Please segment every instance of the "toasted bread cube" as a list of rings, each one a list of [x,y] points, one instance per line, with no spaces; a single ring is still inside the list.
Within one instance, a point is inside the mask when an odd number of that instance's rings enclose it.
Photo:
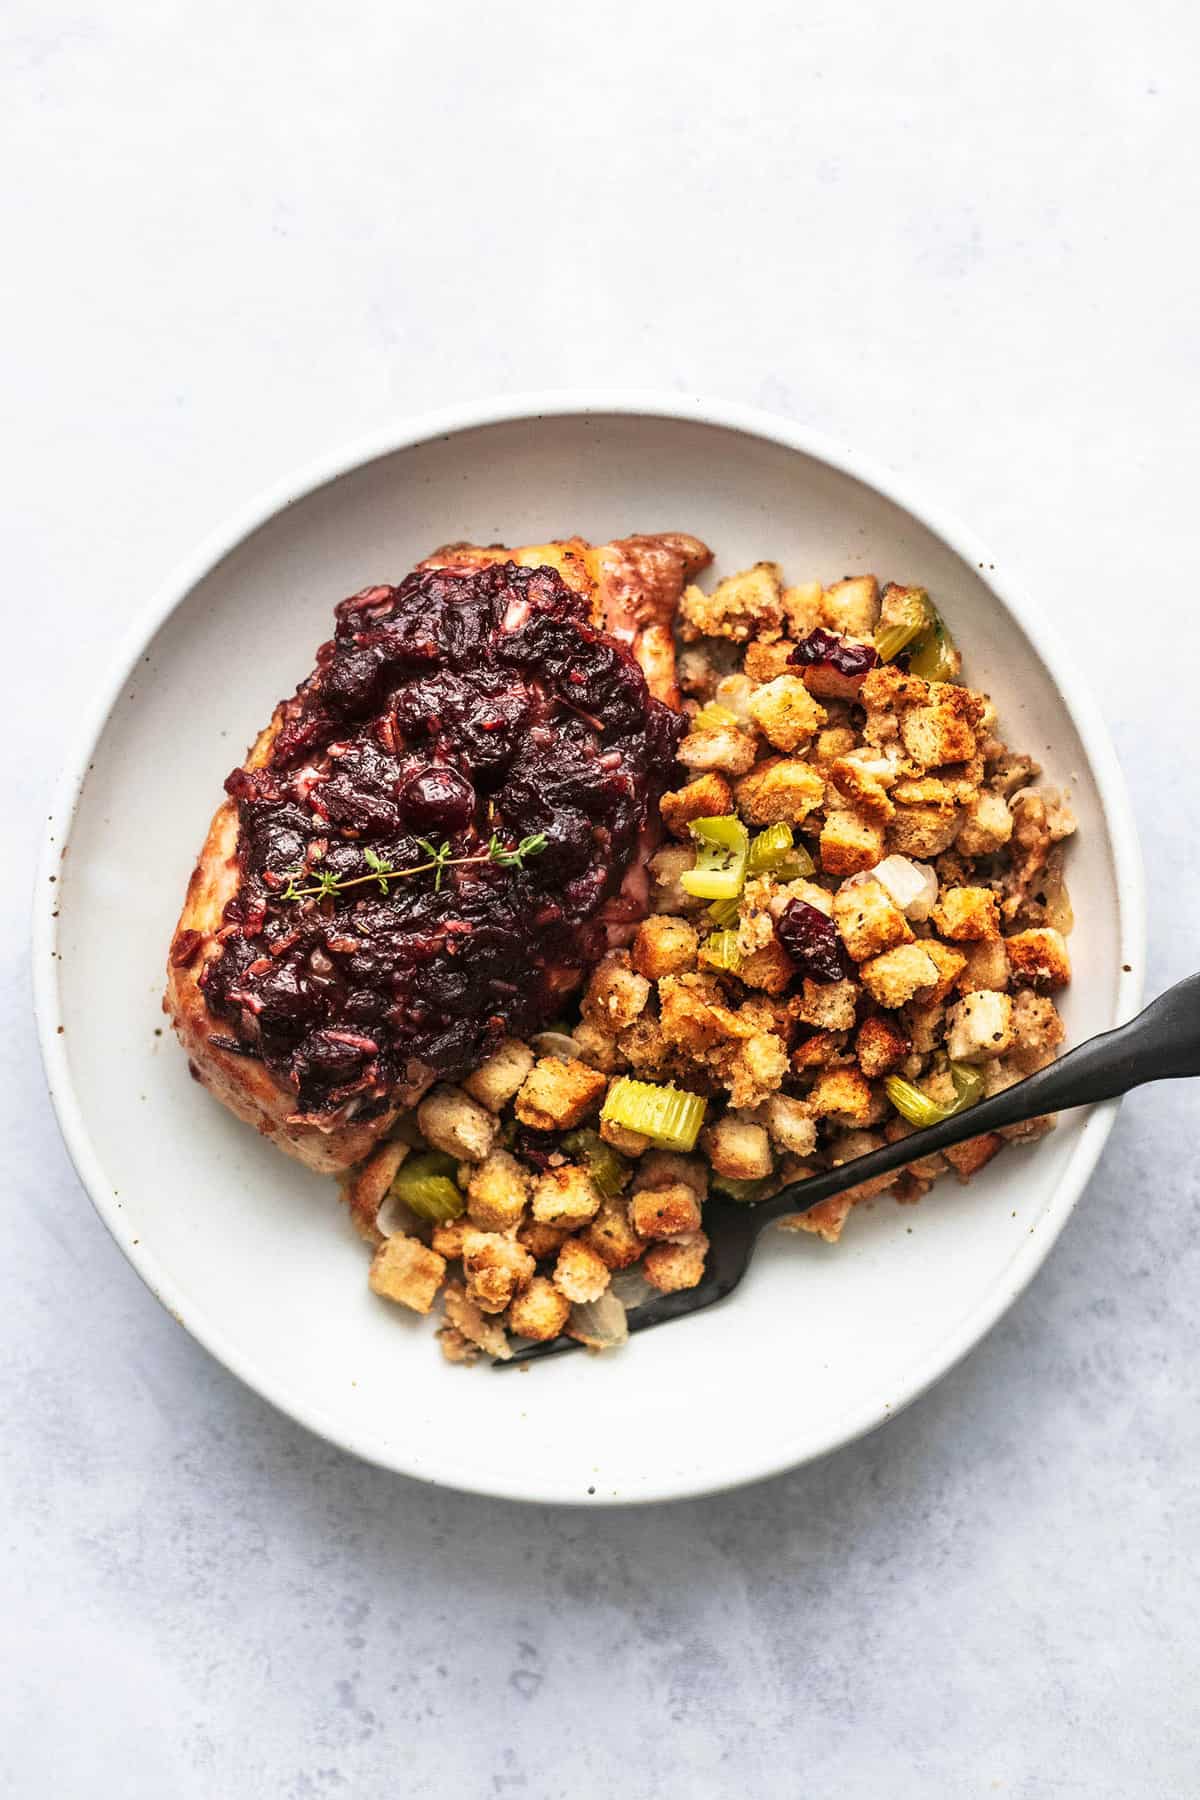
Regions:
[[[937,965],[924,944],[916,942],[900,946],[859,965],[859,974],[867,990],[880,1006],[894,1009],[937,984],[940,972]]]
[[[1008,938],[1004,943],[1013,979],[1018,985],[1040,985],[1055,989],[1068,984],[1071,973],[1069,955],[1064,937],[1054,928],[1038,928],[1024,931]]]
[[[928,861],[945,852],[954,842],[961,824],[961,815],[955,806],[911,805],[898,804],[894,815],[887,827],[886,842],[889,851],[919,861]]]
[[[827,1243],[836,1243],[840,1237],[846,1220],[853,1208],[854,1199],[845,1193],[835,1195],[802,1213],[785,1217],[779,1221],[781,1228],[790,1231],[801,1231],[819,1236]]]
[[[765,684],[790,670],[790,655],[795,646],[786,640],[770,641],[757,641],[749,643],[746,648],[743,665],[744,674],[756,684]]]
[[[578,1049],[580,1060],[607,1075],[616,1075],[626,1070],[629,1065],[618,1038],[612,1035],[591,1020],[581,1019],[572,1029],[571,1035]],[[631,1029],[636,1030],[640,1020]]]
[[[792,1050],[792,1068],[801,1075],[812,1069],[822,1067],[839,1057],[844,1049],[848,1035],[847,1031],[818,1030],[811,1036],[805,1039]]]
[[[979,709],[966,706],[967,689],[943,689],[933,704],[911,708],[904,713],[900,721],[900,735],[905,748],[913,761],[926,768],[968,761],[976,755],[976,737],[973,725]]]
[[[660,913],[685,914],[698,912],[708,904],[704,899],[691,895],[681,886],[681,875],[695,866],[695,845],[672,844],[663,847],[651,857],[648,867],[651,879],[650,899],[653,910]]]
[[[764,825],[779,822],[801,823],[824,799],[825,785],[822,777],[806,763],[779,757],[766,760],[737,784],[736,793],[739,809],[749,824]]]
[[[572,1303],[583,1304],[598,1299],[608,1286],[610,1279],[609,1268],[596,1252],[581,1237],[567,1238],[560,1250],[552,1278],[554,1286]]]
[[[821,730],[817,735],[810,752],[811,761],[823,769],[831,769],[835,763],[851,754],[857,746],[856,733],[846,725],[834,725]]]
[[[738,977],[744,986],[774,995],[782,994],[794,977],[795,967],[777,937],[773,935],[768,941],[757,949],[743,955]]]
[[[875,1081],[895,1071],[910,1052],[910,1040],[892,1019],[879,1015],[872,1015],[863,1021],[855,1038],[855,1051],[859,1066],[868,1081]]]
[[[960,1182],[965,1184],[1003,1148],[1004,1140],[998,1133],[988,1133],[946,1149],[944,1156],[953,1168]]]
[[[781,574],[777,564],[762,561],[752,568],[724,580],[708,596],[694,585],[686,588],[680,602],[678,616],[680,632],[685,642],[693,642],[700,637],[724,637],[741,644],[754,637],[770,640],[779,637],[782,623]]]
[[[539,1262],[555,1257],[568,1234],[566,1227],[552,1225],[533,1218],[527,1218],[517,1230],[517,1240]]]
[[[961,992],[977,989],[1005,990],[1009,984],[1009,967],[1005,942],[999,938],[991,938],[964,945],[965,964],[957,984]]]
[[[870,1084],[856,1065],[824,1069],[807,1097],[809,1107],[814,1117],[823,1118],[850,1125],[863,1125],[869,1122],[873,1109],[873,1094]]]
[[[498,1123],[494,1116],[459,1088],[444,1083],[434,1088],[416,1109],[418,1126],[427,1143],[460,1161],[482,1162],[490,1151],[498,1130]]]
[[[681,838],[688,838],[688,826],[694,819],[729,815],[735,810],[732,789],[721,774],[710,772],[697,777],[682,788],[664,794],[659,806],[663,820],[671,834]]]
[[[447,1266],[445,1258],[415,1238],[401,1234],[394,1234],[383,1241],[375,1252],[368,1278],[371,1289],[378,1295],[422,1314],[428,1313],[445,1275]]]
[[[811,693],[824,700],[857,702],[864,677],[860,674],[846,675],[839,670],[830,662],[819,662],[802,666],[802,676]],[[868,641],[858,639],[850,634],[842,633],[843,642],[853,648],[865,643],[867,648],[872,648]]]
[[[818,983],[805,976],[802,983],[801,1001],[796,1010],[799,1021],[821,1031],[838,1032],[852,1029],[856,1019],[858,999],[861,991],[857,983],[851,980],[829,983]]]
[[[435,1334],[445,1359],[454,1364],[470,1365],[476,1361],[480,1354],[479,1347],[454,1327],[444,1323],[437,1330]]]
[[[629,951],[614,950],[605,955],[592,973],[581,1003],[581,1011],[586,1019],[614,1035],[630,1024],[643,1012],[650,994],[649,983],[642,974],[634,972]]]
[[[885,846],[885,832],[881,825],[851,811],[832,811],[827,813],[819,838],[819,856],[822,870],[827,874],[843,877],[870,870],[883,858]]]
[[[964,953],[931,938],[922,941],[921,946],[933,960],[938,969],[938,981],[933,989],[922,995],[922,1003],[926,1006],[936,1005],[945,1000],[959,983],[966,960]]]
[[[640,1157],[649,1147],[651,1140],[642,1134],[636,1133],[612,1120],[602,1119],[599,1126],[599,1134],[602,1139],[623,1154],[632,1158]]]
[[[474,1231],[464,1238],[462,1260],[467,1293],[483,1312],[495,1314],[505,1310],[514,1296],[527,1286],[535,1272],[535,1258],[514,1239],[497,1233]]]
[[[635,1264],[645,1248],[645,1242],[638,1234],[631,1220],[629,1202],[619,1197],[605,1197],[596,1215],[581,1234],[582,1241],[588,1245],[611,1271],[617,1271]]]
[[[797,639],[803,637],[824,622],[822,616],[823,589],[819,581],[795,586],[784,590],[782,600],[786,629],[790,637]]]
[[[606,1093],[608,1084],[606,1076],[577,1060],[548,1057],[539,1060],[518,1092],[515,1105],[516,1117],[523,1123],[539,1130],[568,1130],[580,1125],[587,1116],[597,1108]]]
[[[661,1150],[654,1150],[641,1161],[634,1175],[633,1184],[636,1191],[668,1187],[681,1183],[691,1188],[698,1201],[703,1203],[708,1194],[708,1171],[705,1162],[699,1156]]]
[[[750,734],[733,725],[695,726],[682,741],[676,757],[689,770],[701,772],[719,771],[736,777],[744,775],[753,768],[757,755],[756,742]]]
[[[646,1253],[641,1265],[646,1281],[659,1292],[668,1293],[696,1287],[703,1278],[705,1259],[710,1242],[702,1231],[697,1231],[686,1238],[654,1244]]]
[[[844,883],[833,899],[833,917],[843,942],[852,958],[859,962],[913,940],[913,933],[903,912],[896,906],[889,893],[877,879]]]
[[[767,1132],[763,1126],[742,1120],[731,1114],[727,1115],[702,1133],[701,1142],[715,1171],[731,1179],[750,1180],[766,1177],[772,1173],[774,1164]]]
[[[853,1130],[833,1138],[828,1146],[831,1165],[837,1167],[853,1161],[885,1146],[888,1141],[884,1133],[861,1130]],[[874,1198],[889,1188],[895,1178],[892,1172],[861,1181],[843,1191],[843,1196],[854,1204]]]
[[[461,1282],[451,1281],[446,1284],[443,1296],[443,1305],[447,1325],[487,1354],[499,1360],[508,1360],[512,1353],[504,1329],[497,1319],[484,1313],[470,1296]]]
[[[1013,1004],[1009,995],[993,990],[980,990],[967,993],[947,1014],[947,1051],[952,1061],[979,1063],[1004,1055],[1013,1045]]]
[[[997,896],[991,889],[979,886],[944,887],[932,912],[932,922],[941,935],[954,941],[978,941],[999,936],[1000,920]]]
[[[569,1228],[585,1225],[599,1210],[602,1196],[585,1169],[575,1164],[549,1168],[534,1179],[531,1202],[532,1218],[543,1223]]]
[[[534,1056],[529,1047],[519,1040],[510,1038],[503,1041],[493,1053],[464,1080],[463,1086],[472,1097],[494,1114],[498,1114],[517,1092],[533,1066]]]
[[[678,1182],[668,1186],[642,1189],[635,1193],[630,1202],[630,1222],[635,1232],[642,1238],[654,1240],[670,1238],[688,1234],[698,1229],[701,1221],[701,1206],[693,1188],[686,1183]]]
[[[549,1341],[561,1334],[566,1324],[570,1310],[570,1302],[548,1278],[536,1275],[524,1290],[515,1297],[510,1307],[506,1323],[511,1331],[522,1337],[540,1342]]]
[[[340,1196],[347,1205],[353,1227],[365,1241],[376,1247],[383,1241],[383,1234],[377,1222],[379,1210],[401,1165],[409,1153],[409,1146],[397,1139],[379,1146],[366,1161],[345,1173],[340,1180]]]
[[[838,756],[829,767],[829,780],[846,805],[847,809],[878,825],[886,825],[895,814],[895,806],[887,791],[884,780],[890,778],[890,771],[874,766],[879,759],[862,757],[859,753]]]
[[[694,968],[699,944],[698,932],[686,919],[668,915],[653,915],[642,922],[637,931],[632,949],[632,965],[639,975],[651,981]]]
[[[465,1212],[452,1220],[435,1222],[432,1228],[431,1237],[432,1248],[449,1262],[462,1258],[466,1237],[480,1229]]]
[[[965,807],[965,815],[958,835],[957,846],[964,856],[975,857],[993,854],[1010,841],[1013,831],[1013,819],[1007,802],[1001,794],[988,790],[976,794]]]
[[[878,586],[875,576],[846,577],[825,589],[821,605],[821,623],[836,632],[862,639],[872,639],[879,621],[880,603]]]
[[[804,682],[795,674],[785,673],[755,690],[749,702],[749,713],[756,726],[777,750],[789,753],[809,744],[816,730],[826,721],[827,713],[812,697]]]
[[[816,1124],[807,1102],[781,1093],[775,1093],[765,1103],[763,1114],[770,1139],[777,1148],[793,1155],[808,1156],[814,1152],[816,1145]]]
[[[789,1070],[788,1053],[782,1040],[773,1031],[754,1034],[743,1042],[728,1064],[725,1075],[731,1103],[736,1108],[751,1108],[759,1104],[777,1089]]]
[[[1012,1014],[1013,1036],[1013,1060],[1026,1072],[1033,1072],[1052,1059],[1053,1052],[1065,1039],[1065,1028],[1053,1000],[1024,988],[1014,996]]]
[[[516,1159],[505,1150],[496,1148],[492,1150],[484,1161],[473,1170],[467,1185],[467,1212],[476,1227],[489,1231],[504,1231],[516,1226],[522,1218],[529,1192],[530,1176]]]

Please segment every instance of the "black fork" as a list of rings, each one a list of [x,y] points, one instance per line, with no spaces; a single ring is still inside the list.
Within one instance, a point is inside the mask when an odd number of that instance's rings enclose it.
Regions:
[[[644,1302],[628,1316],[631,1334],[679,1319],[718,1303],[734,1291],[745,1275],[758,1236],[768,1224],[805,1211],[861,1182],[899,1170],[915,1160],[992,1131],[1022,1123],[1046,1113],[1069,1110],[1117,1097],[1151,1081],[1200,1075],[1200,974],[1177,983],[1129,1023],[1085,1042],[1044,1069],[988,1099],[890,1145],[786,1187],[759,1205],[738,1203],[716,1194],[705,1202],[703,1225],[710,1242],[705,1276],[698,1286]],[[561,1337],[519,1350],[495,1368],[509,1368],[582,1347],[575,1339]]]

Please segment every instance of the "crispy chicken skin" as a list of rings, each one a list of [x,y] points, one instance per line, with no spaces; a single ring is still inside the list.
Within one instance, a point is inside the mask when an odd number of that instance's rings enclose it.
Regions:
[[[296,1095],[270,1074],[262,1063],[223,1046],[231,1041],[221,1021],[210,1016],[199,981],[205,963],[219,953],[224,909],[239,887],[238,811],[229,798],[216,811],[191,879],[171,944],[163,1005],[188,1055],[192,1074],[221,1102],[291,1156],[319,1173],[336,1172],[362,1160],[406,1106],[415,1104],[428,1083],[419,1081],[395,1094],[396,1105],[364,1122],[333,1112],[319,1121],[296,1113]],[[593,621],[631,646],[654,696],[675,707],[679,705],[671,622],[684,587],[712,558],[700,540],[680,533],[636,536],[597,547],[579,538],[516,549],[461,544],[445,546],[418,566],[470,569],[501,562],[554,567],[571,588],[590,597]],[[244,766],[252,770],[266,764],[283,721],[283,702],[248,754]]]

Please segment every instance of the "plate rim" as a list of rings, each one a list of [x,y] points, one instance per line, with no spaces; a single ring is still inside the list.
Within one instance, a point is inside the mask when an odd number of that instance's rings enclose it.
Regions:
[[[567,389],[490,396],[429,410],[356,438],[277,481],[241,506],[172,569],[130,621],[89,704],[81,710],[42,827],[33,898],[32,947],[34,1009],[43,1066],[57,1123],[80,1183],[118,1247],[157,1300],[217,1360],[255,1393],[308,1430],[372,1464],[432,1484],[502,1499],[587,1506],[653,1503],[721,1492],[782,1473],[830,1454],[898,1415],[976,1347],[1032,1281],[1076,1206],[1112,1129],[1120,1101],[1091,1108],[1038,1229],[1027,1236],[984,1307],[977,1308],[918,1362],[900,1396],[882,1408],[867,1401],[802,1450],[782,1446],[766,1458],[743,1456],[676,1479],[659,1479],[633,1493],[581,1494],[575,1481],[522,1480],[445,1457],[434,1470],[381,1451],[341,1421],[301,1402],[227,1339],[227,1333],[191,1304],[151,1251],[122,1233],[108,1182],[73,1086],[61,1022],[57,908],[50,878],[68,849],[92,754],[146,644],[199,583],[243,542],[288,507],[348,474],[400,451],[488,426],[574,416],[640,417],[724,428],[804,455],[866,485],[929,530],[971,567],[1031,641],[1054,680],[1084,749],[1113,849],[1121,967],[1117,972],[1113,1025],[1131,1017],[1143,996],[1146,938],[1145,880],[1138,832],[1121,767],[1098,704],[1073,668],[1056,628],[1035,613],[1022,588],[998,574],[995,555],[950,512],[890,469],[798,421],[757,408],[705,396],[650,389]]]

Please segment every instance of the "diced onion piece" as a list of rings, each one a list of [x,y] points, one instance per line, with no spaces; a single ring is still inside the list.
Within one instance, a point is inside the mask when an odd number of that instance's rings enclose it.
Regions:
[[[929,865],[915,862],[901,855],[892,855],[885,858],[869,872],[868,877],[877,880],[886,890],[896,906],[910,919],[917,922],[927,919],[937,898],[938,884],[936,873]]]
[[[636,1265],[613,1274],[607,1292],[612,1293],[623,1305],[628,1313],[655,1296],[658,1292],[646,1279],[640,1267]]]
[[[755,691],[755,684],[744,674],[739,672],[727,675],[718,682],[713,696],[717,709],[727,709],[736,719],[739,724],[746,724],[750,719],[749,702]]]
[[[628,1181],[630,1172],[626,1162],[593,1130],[581,1129],[567,1133],[562,1140],[562,1148],[569,1154],[582,1160],[593,1183],[605,1196],[612,1197],[620,1193]]]
[[[580,1047],[573,1037],[561,1031],[547,1030],[534,1035],[529,1041],[531,1047],[539,1057],[552,1056],[569,1060],[579,1060],[581,1056]]]
[[[707,916],[719,927],[723,929],[736,926],[739,918],[740,902],[736,897],[732,899],[715,901],[707,908]]]
[[[458,1218],[465,1210],[465,1199],[448,1173],[456,1166],[451,1158],[440,1152],[428,1152],[408,1158],[398,1171],[388,1193],[402,1202],[421,1219],[442,1223]]]
[[[875,647],[882,662],[889,662],[916,640],[933,629],[937,621],[937,615],[923,589],[909,590],[899,608],[900,619],[875,633]]]
[[[897,1112],[915,1127],[924,1127],[939,1123],[950,1117],[957,1110],[957,1106],[942,1106],[932,1100],[917,1087],[900,1077],[893,1075],[886,1077],[884,1085],[887,1097]]]
[[[701,708],[692,722],[694,729],[705,729],[737,727],[739,723],[738,715],[725,706],[710,702]]]
[[[694,1146],[707,1109],[705,1099],[672,1086],[648,1083],[622,1076],[609,1089],[600,1118],[647,1137],[658,1148],[689,1152]]]
[[[565,1329],[566,1334],[591,1349],[604,1350],[618,1347],[628,1341],[629,1333],[625,1305],[608,1289],[594,1301],[573,1304]]]
[[[686,892],[696,897],[711,900],[734,898],[740,893],[744,883],[749,842],[747,829],[740,819],[727,815],[693,820],[689,828],[697,847],[696,866],[681,873],[680,882]]]
[[[815,865],[812,857],[803,845],[796,845],[782,859],[774,872],[778,879],[787,882],[808,877],[814,873]]]
[[[738,941],[737,930],[721,930],[711,934],[700,947],[699,961],[709,967],[735,973],[741,968],[743,960]]]
[[[770,1178],[744,1179],[728,1177],[714,1172],[711,1177],[711,1185],[714,1190],[739,1203],[754,1204],[764,1199],[771,1185]]]
[[[750,876],[775,872],[793,849],[791,826],[778,821],[757,834],[751,842],[748,855],[747,872]]]
[[[916,643],[909,657],[909,672],[925,681],[952,682],[959,672],[960,663],[954,642],[939,616],[931,631]]]
[[[951,1062],[949,1069],[957,1097],[957,1103],[952,1111],[957,1112],[965,1110],[976,1104],[983,1095],[985,1087],[984,1075],[980,1068],[968,1064]]]

